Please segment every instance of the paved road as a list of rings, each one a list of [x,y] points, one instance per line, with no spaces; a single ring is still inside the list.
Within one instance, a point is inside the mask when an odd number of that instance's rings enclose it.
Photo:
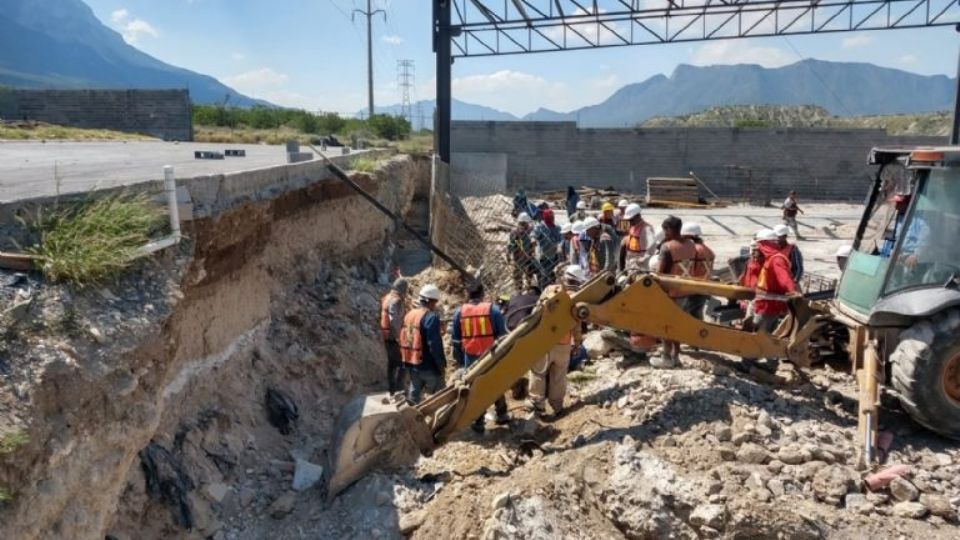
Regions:
[[[136,142],[63,142],[14,141],[0,143],[0,203],[51,195],[59,193],[73,193],[163,179],[162,166],[174,165],[177,177],[193,177],[269,167],[286,163],[285,147],[278,145],[249,145],[208,143]],[[221,152],[227,148],[246,149],[246,157],[221,160],[195,160],[194,150],[212,150]],[[340,149],[332,149],[331,155],[338,154]]]

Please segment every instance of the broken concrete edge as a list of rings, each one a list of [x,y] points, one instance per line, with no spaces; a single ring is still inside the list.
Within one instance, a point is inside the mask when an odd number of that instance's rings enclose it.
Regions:
[[[321,158],[312,161],[220,174],[177,179],[177,196],[181,222],[214,217],[246,204],[271,200],[293,191],[335,178]],[[146,182],[77,193],[12,201],[0,201],[0,249],[9,249],[16,243],[27,245],[27,234],[17,218],[37,209],[59,203],[66,203],[84,200],[92,196],[106,196],[119,193],[139,194],[144,193],[156,198],[158,203],[165,204],[162,180],[151,180]],[[403,154],[399,155],[390,150],[371,150],[364,153],[330,157],[331,161],[348,170],[349,164],[357,155],[380,161],[390,158],[402,159]]]

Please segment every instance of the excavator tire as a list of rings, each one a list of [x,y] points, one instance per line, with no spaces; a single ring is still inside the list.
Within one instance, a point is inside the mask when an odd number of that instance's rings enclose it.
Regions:
[[[900,333],[898,345],[890,357],[892,369],[892,382],[899,395],[901,405],[914,420],[931,430],[947,437],[960,440],[960,309],[955,308],[946,310],[928,319],[920,321]]]

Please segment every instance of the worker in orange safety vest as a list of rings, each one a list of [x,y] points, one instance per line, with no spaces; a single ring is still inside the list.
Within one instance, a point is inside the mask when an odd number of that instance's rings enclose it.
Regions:
[[[399,340],[400,333],[406,313],[405,301],[409,286],[407,280],[401,277],[395,280],[390,291],[381,299],[380,322],[381,336],[384,342],[387,355],[387,375],[388,391],[392,394],[405,389],[402,355]]]
[[[400,334],[399,341],[404,367],[407,372],[410,382],[407,399],[415,404],[420,402],[424,390],[434,394],[443,386],[446,361],[442,342],[441,323],[436,311],[440,298],[440,291],[434,283],[422,286],[418,294],[418,306],[406,314]]]

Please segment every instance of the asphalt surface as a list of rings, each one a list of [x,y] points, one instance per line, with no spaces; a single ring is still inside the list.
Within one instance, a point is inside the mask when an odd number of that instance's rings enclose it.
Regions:
[[[61,194],[82,192],[163,179],[163,165],[173,165],[178,178],[219,174],[270,167],[286,163],[286,147],[281,145],[264,145],[209,143],[179,143],[154,141],[118,142],[0,141],[0,203]],[[220,160],[199,160],[194,158],[194,150],[223,151],[228,148],[246,150],[246,157]],[[331,148],[330,156],[340,155],[340,148]],[[305,146],[300,151],[310,151]]]

